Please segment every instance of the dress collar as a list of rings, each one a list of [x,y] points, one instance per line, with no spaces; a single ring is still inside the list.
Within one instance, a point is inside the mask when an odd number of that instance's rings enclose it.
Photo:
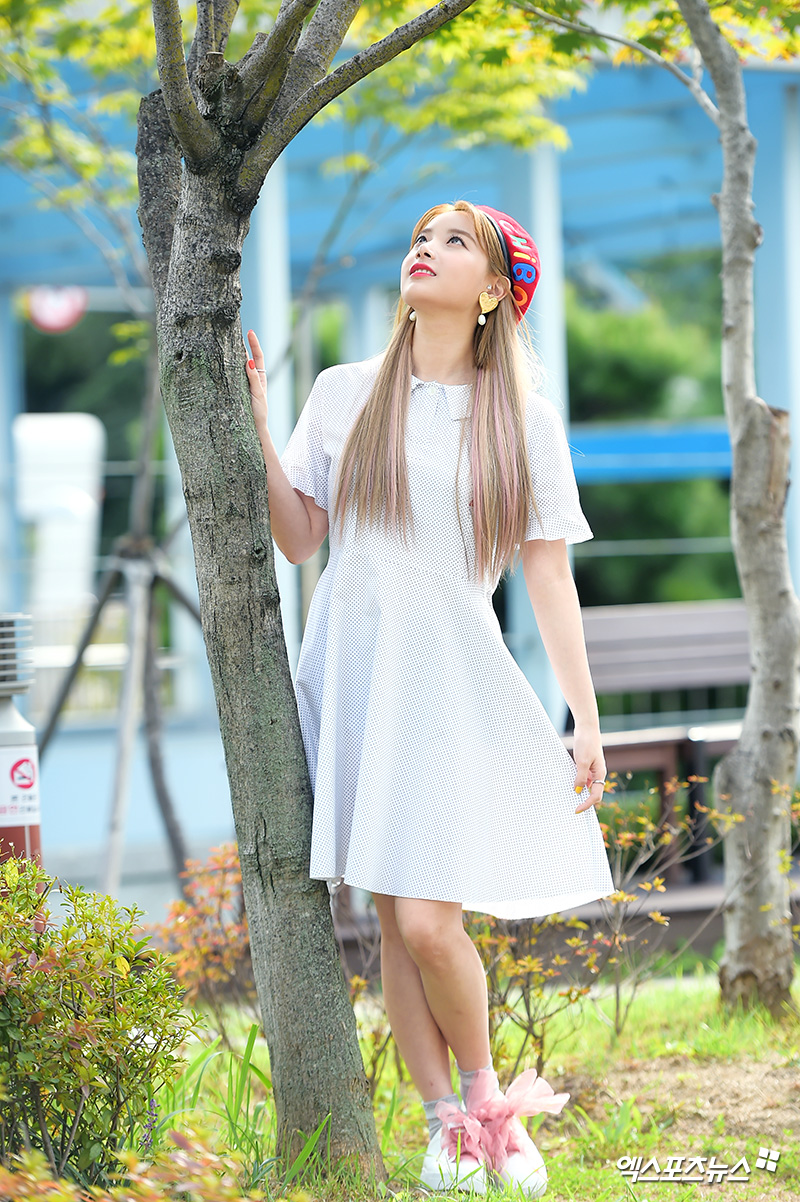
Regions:
[[[432,386],[443,390],[451,418],[455,420],[464,418],[468,416],[472,390],[472,384],[455,384],[445,385],[435,381],[421,381],[412,374],[411,379],[412,393],[417,387]]]

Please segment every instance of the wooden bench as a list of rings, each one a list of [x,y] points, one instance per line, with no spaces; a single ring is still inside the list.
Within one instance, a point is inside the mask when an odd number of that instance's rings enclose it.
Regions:
[[[748,683],[750,675],[750,658],[745,605],[741,599],[592,607],[583,608],[582,613],[592,675],[597,693],[648,692]]]
[[[597,694],[648,693],[747,684],[751,674],[746,612],[742,599],[593,607],[582,609],[588,657]],[[715,721],[713,710],[686,720],[659,724],[657,715],[644,716],[638,729],[602,730],[608,772],[620,773],[651,771],[658,775],[662,821],[668,821],[673,814],[674,795],[666,788],[667,782],[681,775],[682,770],[691,776],[706,777],[710,760],[735,746],[741,731],[741,720]],[[705,852],[690,861],[689,868],[695,880],[707,880],[710,854]],[[691,786],[689,804],[705,801],[705,786],[699,781]],[[680,877],[680,869],[676,864],[667,877],[674,882]],[[573,738],[568,733],[563,741],[571,751]]]

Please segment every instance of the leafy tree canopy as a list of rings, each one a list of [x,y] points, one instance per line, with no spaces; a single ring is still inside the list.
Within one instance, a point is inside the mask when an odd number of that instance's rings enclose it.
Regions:
[[[133,126],[141,97],[158,86],[151,0],[115,0],[92,18],[83,15],[79,6],[52,1],[13,0],[0,6],[0,82],[7,90],[0,162],[26,174],[41,192],[43,204],[84,211],[84,226],[93,221],[95,242],[102,237],[124,245],[140,273],[145,270],[141,250],[115,216],[136,203],[136,162],[133,150],[112,144],[108,119],[125,115]],[[512,7],[502,11],[494,0],[478,0],[466,12],[349,90],[316,118],[323,121],[337,115],[351,125],[376,120],[407,138],[431,129],[450,132],[459,148],[501,141],[523,148],[545,138],[564,146],[567,134],[545,114],[547,100],[583,83],[584,68],[553,44],[553,33],[531,31],[528,16]],[[372,2],[362,5],[350,29],[343,50],[349,54],[379,39],[426,8],[424,4]],[[238,8],[224,55],[229,62],[243,58],[256,32],[270,30],[279,7],[278,0],[254,0]],[[196,18],[196,6],[183,6],[184,51],[189,55]],[[373,170],[379,163],[364,154],[338,164],[338,170]],[[79,66],[98,82],[97,91],[77,93],[73,89]]]
[[[589,5],[577,0],[558,0],[554,3],[537,5],[527,0],[511,0],[513,6],[530,16],[532,29],[545,32],[555,19],[572,23],[576,28],[563,32],[556,43],[564,52],[586,57],[601,48],[617,62],[641,62],[641,56],[633,47],[620,44],[613,38],[587,32],[594,24],[593,17],[607,11],[623,15],[622,36],[669,60],[695,64],[696,51],[684,17],[676,0],[664,0],[652,6],[644,6],[637,0],[594,0]],[[796,0],[750,3],[744,0],[731,3],[710,1],[709,7],[715,23],[743,58],[756,57],[770,61],[794,58],[800,51],[800,3]]]

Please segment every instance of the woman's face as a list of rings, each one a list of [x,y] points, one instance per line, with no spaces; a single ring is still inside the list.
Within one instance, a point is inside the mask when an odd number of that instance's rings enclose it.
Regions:
[[[488,257],[477,242],[473,218],[469,213],[455,210],[443,212],[432,218],[420,232],[402,263],[400,289],[402,300],[418,312],[448,311],[468,313],[471,319],[479,310],[478,295],[493,284],[498,294],[497,284],[500,278],[491,272]]]

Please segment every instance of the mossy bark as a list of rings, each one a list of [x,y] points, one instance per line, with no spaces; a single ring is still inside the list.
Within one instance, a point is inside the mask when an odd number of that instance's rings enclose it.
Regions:
[[[277,1113],[279,1150],[291,1155],[330,1112],[330,1157],[358,1163],[362,1173],[382,1180],[384,1174],[350,1000],[335,941],[327,886],[308,877],[312,797],[282,625],[269,520],[266,470],[251,415],[240,323],[240,264],[250,216],[233,210],[226,201],[226,182],[237,169],[237,151],[205,174],[192,173],[181,161],[156,95],[143,101],[139,143],[143,203],[139,210],[155,283],[161,391],[179,464],[192,538],[204,638],[213,681],[232,800],[255,975],[268,1046]]]

